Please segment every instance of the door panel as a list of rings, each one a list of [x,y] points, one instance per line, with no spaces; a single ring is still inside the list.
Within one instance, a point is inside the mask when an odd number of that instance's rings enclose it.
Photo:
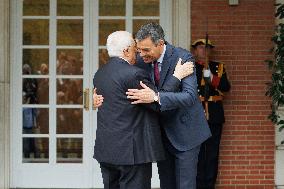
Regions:
[[[22,83],[14,89],[15,93],[16,108],[15,115],[20,118],[13,125],[13,155],[12,177],[11,182],[12,187],[45,188],[72,188],[80,187],[85,188],[92,187],[92,176],[93,172],[91,168],[93,163],[92,156],[92,150],[89,143],[93,140],[89,125],[90,111],[86,110],[84,104],[89,100],[84,99],[83,91],[89,87],[90,66],[89,61],[89,0],[82,1],[50,0],[25,0],[21,1],[13,1],[15,28],[15,61],[21,68],[15,68],[15,85]]]

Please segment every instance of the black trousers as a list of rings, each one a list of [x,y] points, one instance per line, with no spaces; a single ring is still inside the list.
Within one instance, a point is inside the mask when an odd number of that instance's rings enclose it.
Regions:
[[[167,138],[164,138],[164,143],[166,150],[166,160],[160,161],[157,162],[158,169],[161,189],[196,189],[196,174],[197,170],[198,154],[200,149],[200,145],[197,146],[189,150],[185,151],[178,151],[170,142]]]
[[[197,189],[214,189],[218,172],[219,147],[221,138],[222,130],[222,124],[210,124],[209,122],[209,126],[211,130],[212,136],[204,142],[201,146],[199,155],[198,159],[197,180]]]
[[[104,189],[151,189],[152,166],[152,163],[139,164],[133,165],[116,165],[105,163],[100,163],[104,186]]]

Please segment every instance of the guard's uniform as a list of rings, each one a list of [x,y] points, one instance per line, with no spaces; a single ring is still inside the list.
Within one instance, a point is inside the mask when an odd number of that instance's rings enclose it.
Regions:
[[[221,137],[222,129],[222,124],[225,122],[223,105],[222,104],[223,96],[223,92],[226,92],[230,90],[230,84],[227,77],[223,63],[218,62],[214,61],[210,61],[209,66],[210,70],[213,75],[213,77],[209,85],[209,98],[207,99],[208,103],[209,121],[208,119],[209,126],[211,130],[212,136],[203,143],[200,150],[199,157],[197,179],[197,189],[213,189],[216,181],[218,170],[218,166],[219,146]],[[205,101],[204,96],[205,83],[203,77],[203,73],[204,63],[197,60],[196,65],[196,70],[198,85],[198,90],[200,98],[204,105]]]

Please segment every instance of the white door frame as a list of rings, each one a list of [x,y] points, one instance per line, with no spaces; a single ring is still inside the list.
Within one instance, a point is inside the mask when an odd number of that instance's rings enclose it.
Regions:
[[[56,108],[51,106],[49,109],[49,115],[50,119],[49,124],[49,134],[41,134],[40,137],[49,137],[49,163],[22,163],[22,150],[22,137],[22,122],[21,118],[22,110],[22,106],[21,102],[22,96],[22,47],[22,5],[21,1],[14,0],[11,1],[12,11],[12,31],[11,42],[12,46],[11,57],[12,81],[11,94],[13,94],[12,99],[12,115],[15,115],[18,119],[11,120],[12,129],[11,136],[11,145],[13,150],[11,152],[12,161],[11,170],[11,187],[32,187],[54,187],[54,183],[56,183],[56,187],[66,188],[70,187],[87,188],[92,185],[92,169],[90,168],[92,164],[92,159],[90,162],[90,157],[92,157],[92,150],[90,142],[92,136],[89,125],[90,117],[90,111],[83,110],[83,135],[65,135],[68,137],[83,137],[83,164],[74,163],[56,164],[56,132],[55,128],[56,122]],[[43,17],[49,19],[49,45],[46,47],[49,48],[50,71],[49,76],[49,90],[50,104],[56,104],[56,64],[56,38],[53,32],[56,32],[56,1],[51,0],[50,3],[51,8],[50,15],[51,16]],[[89,39],[87,34],[89,25],[89,0],[85,0],[84,7],[85,12],[84,27],[84,75],[88,76],[83,78],[83,88],[88,88],[90,82],[89,80],[90,70],[87,66],[89,63],[89,46],[88,48]],[[49,105],[37,105],[37,107],[49,107]],[[74,105],[74,107],[83,107],[83,105]],[[69,77],[67,78],[80,78],[79,76]],[[36,46],[33,48],[42,48]],[[70,47],[61,47],[65,49]]]

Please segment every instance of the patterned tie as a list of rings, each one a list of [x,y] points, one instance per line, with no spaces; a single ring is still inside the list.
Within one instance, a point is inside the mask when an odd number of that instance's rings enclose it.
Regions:
[[[156,61],[153,62],[154,66],[154,77],[155,85],[158,87],[160,79],[160,74],[158,64],[160,63]]]

